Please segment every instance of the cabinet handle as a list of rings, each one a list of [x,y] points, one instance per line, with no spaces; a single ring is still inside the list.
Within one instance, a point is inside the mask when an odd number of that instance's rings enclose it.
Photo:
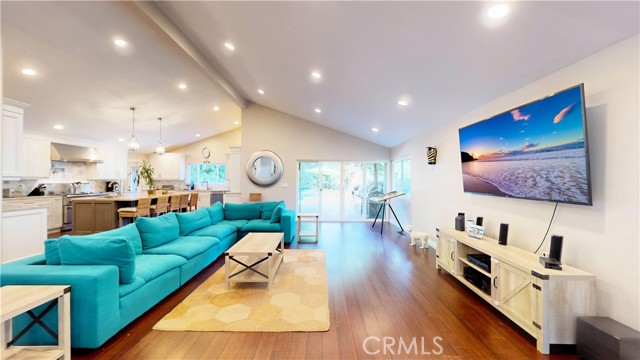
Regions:
[[[497,288],[496,280],[498,279],[497,275],[495,278],[494,276],[493,283],[494,288],[498,289]]]
[[[454,254],[452,251],[450,255],[451,260],[454,260]]]

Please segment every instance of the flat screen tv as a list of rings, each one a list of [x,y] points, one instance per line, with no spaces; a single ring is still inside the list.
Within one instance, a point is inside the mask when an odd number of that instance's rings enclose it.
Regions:
[[[583,83],[552,95],[507,111],[490,118],[459,129],[464,192],[575,204],[592,205]]]

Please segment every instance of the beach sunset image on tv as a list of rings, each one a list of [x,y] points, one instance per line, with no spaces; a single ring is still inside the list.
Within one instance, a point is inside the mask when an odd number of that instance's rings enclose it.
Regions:
[[[591,196],[583,100],[582,85],[574,87],[554,95],[509,111],[459,130],[464,191],[473,193],[580,204],[591,204]]]

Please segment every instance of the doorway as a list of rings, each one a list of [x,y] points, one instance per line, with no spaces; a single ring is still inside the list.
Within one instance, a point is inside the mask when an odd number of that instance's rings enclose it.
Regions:
[[[300,161],[298,168],[298,212],[303,213],[318,213],[322,221],[360,221],[375,218],[380,205],[370,200],[371,197],[384,194],[387,190],[387,161],[369,162],[337,161]]]

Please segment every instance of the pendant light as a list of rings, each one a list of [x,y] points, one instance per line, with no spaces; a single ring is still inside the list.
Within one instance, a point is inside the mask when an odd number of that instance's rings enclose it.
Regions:
[[[130,110],[132,110],[133,121],[132,124],[132,134],[130,139],[128,143],[128,149],[133,152],[138,151],[140,146],[140,145],[137,140],[135,134],[135,107],[131,107]]]
[[[160,136],[159,140],[158,145],[156,148],[155,153],[158,155],[164,155],[165,153],[165,149],[162,144],[162,127],[161,123],[162,119],[161,117],[158,118],[160,125]]]

